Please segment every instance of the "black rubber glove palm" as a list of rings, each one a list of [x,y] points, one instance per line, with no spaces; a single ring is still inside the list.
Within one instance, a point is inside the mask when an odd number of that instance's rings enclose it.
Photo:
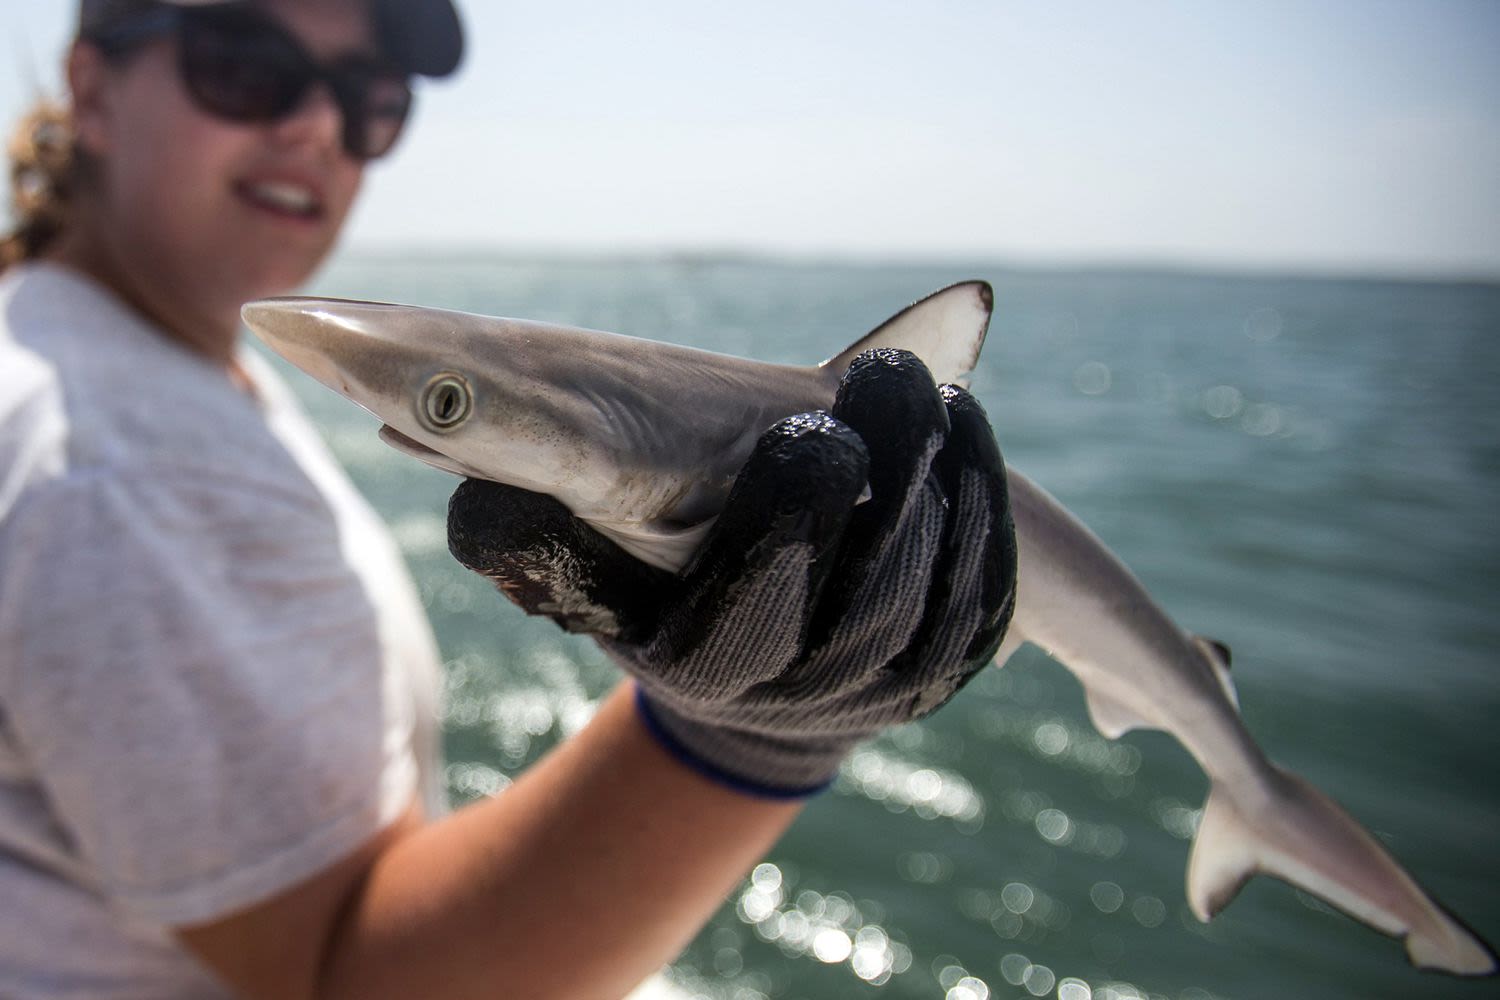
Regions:
[[[973,396],[953,386],[935,387],[924,365],[908,352],[881,350],[860,356],[847,372],[831,412],[790,416],[767,431],[748,460],[702,550],[681,577],[650,567],[625,554],[549,497],[486,481],[468,480],[453,494],[449,516],[450,550],[465,565],[491,579],[528,613],[548,615],[570,631],[590,633],[637,680],[642,714],[657,737],[682,759],[722,781],[762,794],[798,796],[827,785],[850,746],[888,726],[923,716],[942,704],[996,653],[1013,610],[1016,552],[1002,460],[986,418]]]

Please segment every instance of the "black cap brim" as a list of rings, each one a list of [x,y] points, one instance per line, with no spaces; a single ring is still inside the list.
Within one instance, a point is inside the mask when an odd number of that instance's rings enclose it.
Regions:
[[[462,60],[464,41],[462,26],[452,0],[377,0],[373,6],[377,30],[386,54],[411,73],[432,77],[444,77],[455,71]]]

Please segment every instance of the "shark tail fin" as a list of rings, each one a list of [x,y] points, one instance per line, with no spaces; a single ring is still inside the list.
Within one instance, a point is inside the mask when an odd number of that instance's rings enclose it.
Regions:
[[[902,348],[919,356],[939,384],[952,383],[967,387],[967,376],[975,366],[987,332],[994,301],[992,288],[986,281],[972,280],[948,286],[903,309],[842,352],[819,365],[834,389],[856,356],[865,351],[880,348]]]
[[[1498,970],[1494,950],[1430,898],[1375,839],[1333,801],[1299,777],[1273,768],[1253,804],[1238,802],[1218,783],[1211,788],[1194,842],[1187,875],[1188,901],[1195,915],[1204,922],[1224,908],[1252,875],[1264,872],[1311,893],[1383,933],[1403,939],[1413,965],[1468,976],[1492,975]]]

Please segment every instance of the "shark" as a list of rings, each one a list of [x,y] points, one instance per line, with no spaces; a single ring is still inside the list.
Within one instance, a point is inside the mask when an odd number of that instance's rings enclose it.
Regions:
[[[445,471],[548,493],[637,559],[676,573],[689,564],[761,432],[783,416],[831,407],[842,374],[860,352],[897,347],[918,354],[938,382],[966,383],[984,344],[995,302],[989,283],[964,280],[914,302],[823,363],[803,366],[771,364],[651,340],[546,323],[395,304],[306,297],[267,298],[244,306],[247,326],[278,355],[382,420],[381,438],[399,451]],[[1193,634],[1173,621],[1120,559],[1083,523],[1020,471],[1006,468],[1019,559],[1015,615],[995,662],[1001,665],[1028,642],[1063,664],[1082,683],[1091,722],[1108,739],[1139,729],[1165,730],[1190,753],[1211,781],[1186,866],[1186,895],[1193,914],[1205,923],[1224,908],[1253,875],[1266,874],[1299,887],[1375,929],[1401,940],[1416,967],[1464,976],[1495,975],[1498,961],[1492,947],[1430,896],[1380,843],[1331,798],[1268,758],[1241,721],[1227,645]]]

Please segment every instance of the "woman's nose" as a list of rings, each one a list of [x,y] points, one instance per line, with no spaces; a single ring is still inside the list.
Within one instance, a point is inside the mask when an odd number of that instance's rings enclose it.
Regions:
[[[294,108],[274,125],[274,133],[278,139],[289,144],[315,143],[321,145],[326,144],[337,150],[342,148],[342,137],[345,126],[343,112],[331,88],[325,81],[315,81]]]

